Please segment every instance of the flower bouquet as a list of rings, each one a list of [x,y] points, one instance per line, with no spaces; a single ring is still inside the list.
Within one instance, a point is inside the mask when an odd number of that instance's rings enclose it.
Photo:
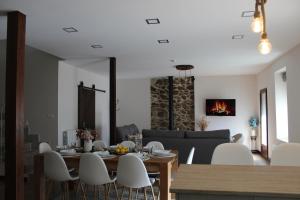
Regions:
[[[80,140],[80,146],[83,147],[85,152],[88,152],[92,150],[92,143],[96,138],[98,135],[97,131],[95,130],[89,130],[77,129],[76,132],[77,139]]]
[[[251,117],[248,122],[249,122],[249,126],[254,129],[255,128],[257,128],[259,124],[259,122],[258,118],[254,117]]]
[[[199,121],[198,124],[199,127],[201,131],[205,131],[208,126],[209,122],[208,122],[206,117],[204,116],[202,116]]]

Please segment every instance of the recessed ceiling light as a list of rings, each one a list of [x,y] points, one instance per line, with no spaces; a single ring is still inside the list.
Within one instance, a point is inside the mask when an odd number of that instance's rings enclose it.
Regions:
[[[103,46],[98,44],[95,44],[90,46],[93,48],[103,48]]]
[[[78,30],[73,27],[63,27],[65,28],[61,28],[66,32],[69,33],[78,32]]]
[[[232,38],[233,40],[237,40],[244,39],[244,35],[240,34],[236,34],[238,35],[233,35]]]
[[[164,39],[162,40],[158,40],[159,45],[160,44],[164,44],[169,43],[169,40],[168,39]]]
[[[157,18],[154,18],[150,19],[146,19],[146,23],[150,25],[153,24],[160,24],[160,20]]]
[[[243,11],[241,17],[253,17],[255,12],[256,11]]]

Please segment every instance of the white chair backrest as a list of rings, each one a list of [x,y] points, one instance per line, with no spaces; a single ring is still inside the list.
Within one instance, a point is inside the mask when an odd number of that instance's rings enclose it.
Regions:
[[[52,180],[57,181],[64,182],[62,181],[67,181],[72,179],[69,173],[67,166],[66,166],[65,162],[60,154],[54,151],[44,152],[44,170],[46,177],[47,177]]]
[[[93,147],[94,145],[95,150],[101,150],[108,147],[107,146],[102,140],[97,140],[93,142]]]
[[[162,143],[158,141],[152,141],[148,143],[147,144],[145,147],[151,149],[152,147],[152,150],[164,150],[164,147]]]
[[[79,172],[79,177],[81,181],[89,185],[101,185],[106,184],[111,182],[106,166],[102,158],[99,156],[95,154],[91,153],[86,153],[81,155],[80,159]]]
[[[286,144],[282,144],[278,146],[273,150],[271,160],[271,165],[280,166],[300,166],[300,143],[288,143]]]
[[[134,149],[135,147],[135,143],[131,141],[124,141],[120,143],[121,145],[129,148],[130,149]]]
[[[221,144],[216,147],[213,154],[211,164],[222,165],[253,165],[254,163],[252,154],[248,148],[244,145],[236,143],[224,143],[226,144]]]
[[[192,149],[190,151],[186,164],[192,164],[194,154],[195,148],[196,147],[192,147]]]
[[[47,152],[52,151],[52,150],[51,146],[47,143],[45,142],[43,142],[39,144],[39,153],[43,153]]]
[[[148,186],[152,186],[148,176],[146,169],[142,160],[136,156],[134,155],[124,155],[119,158],[117,170],[117,181],[122,185],[131,188],[139,188]]]

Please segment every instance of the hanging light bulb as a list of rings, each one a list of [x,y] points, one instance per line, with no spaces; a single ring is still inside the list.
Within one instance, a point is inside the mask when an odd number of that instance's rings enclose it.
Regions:
[[[259,14],[255,14],[254,17],[254,18],[251,24],[251,28],[254,33],[261,33],[263,29],[263,17],[261,16],[259,11],[255,12]]]
[[[261,37],[260,44],[259,42],[258,48],[259,52],[264,55],[266,55],[270,53],[272,49],[272,46],[268,38],[267,39],[267,34],[265,33],[263,33]]]

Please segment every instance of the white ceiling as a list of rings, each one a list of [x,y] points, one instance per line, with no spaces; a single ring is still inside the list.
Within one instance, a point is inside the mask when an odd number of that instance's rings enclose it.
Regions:
[[[258,73],[268,64],[293,47],[300,43],[300,0],[269,0],[266,6],[268,33],[274,49],[271,54],[266,56],[260,55],[256,49],[260,36],[250,31],[251,18],[241,18],[242,11],[254,9],[255,0],[168,0],[93,0],[0,0],[0,10],[19,10],[27,15],[27,43],[32,46],[68,60],[72,60],[73,65],[81,66],[86,63],[84,68],[101,74],[104,65],[103,57],[117,57],[117,77],[124,78],[178,75],[173,66],[177,64],[190,64],[194,65],[193,75],[220,75],[253,74]],[[160,18],[161,24],[157,25],[146,25],[145,18]],[[72,26],[80,31],[77,33],[65,33],[62,28]],[[231,40],[232,34],[244,34],[245,38],[241,40]],[[104,49],[93,49],[89,46],[95,43],[103,45]],[[171,44],[158,44],[157,39],[168,39]],[[169,61],[173,59],[177,61],[174,63]]]

